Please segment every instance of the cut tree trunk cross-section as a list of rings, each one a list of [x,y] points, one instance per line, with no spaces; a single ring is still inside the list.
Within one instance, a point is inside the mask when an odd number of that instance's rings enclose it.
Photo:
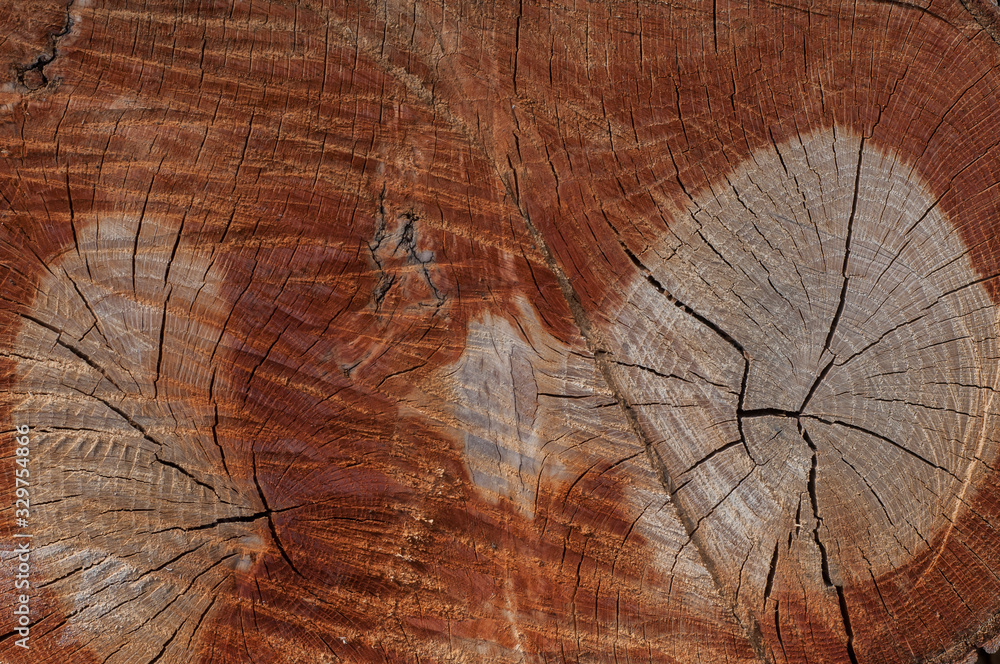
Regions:
[[[32,0],[0,9],[0,349],[0,660],[20,664],[217,664],[349,662],[906,664],[976,662],[1000,644],[1000,251],[1000,10],[987,0],[823,2],[406,2]]]

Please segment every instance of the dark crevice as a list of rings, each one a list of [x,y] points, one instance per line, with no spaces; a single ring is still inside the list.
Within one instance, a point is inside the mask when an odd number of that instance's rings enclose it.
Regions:
[[[223,446],[220,444],[217,431],[219,423],[218,412],[218,405],[213,402],[214,410],[214,418],[212,426],[212,432],[213,440],[217,448],[219,449],[220,457],[223,468],[227,475],[231,477],[231,474],[228,467]]]
[[[857,357],[863,354],[881,342],[890,334],[904,327],[917,322],[927,316],[926,310],[932,307],[940,301],[939,298],[935,303],[925,308],[924,312],[914,318],[898,324],[887,330],[883,333],[875,340],[858,350],[848,357],[841,361],[837,362],[838,366],[843,366]]]
[[[659,293],[664,295],[671,303],[710,329],[718,336],[725,341],[741,354],[745,356],[744,347],[728,333],[716,324],[702,315],[667,291],[663,285],[653,276],[651,272],[631,250],[625,245],[623,241],[619,240],[619,244],[634,265],[640,269],[646,276],[648,281]]]
[[[957,480],[959,479],[954,473],[947,468],[931,461],[918,453],[883,435],[866,428],[840,420],[828,420],[813,416],[806,416],[828,424],[835,424],[861,432],[890,444],[895,447],[928,465],[934,468],[942,471],[948,474]]]
[[[672,304],[708,328],[729,345],[743,358],[743,367],[740,390],[737,401],[736,421],[741,443],[748,457],[753,461],[753,456],[750,452],[743,426],[742,415],[745,401],[750,365],[749,356],[742,344],[718,325],[673,295],[653,276],[651,272],[620,238],[618,243],[634,265],[644,273],[648,282]]]
[[[798,411],[794,411],[772,408],[762,408],[741,411],[737,414],[740,418],[769,417],[783,417],[796,420],[807,419],[817,421],[827,425],[845,427],[873,437],[889,444],[899,449],[929,466],[942,471],[959,480],[951,470],[930,460],[889,437],[867,428],[838,419],[831,419]],[[806,442],[814,449],[811,441],[806,437]],[[800,432],[804,430],[799,422]]]
[[[164,302],[161,316],[159,337],[157,361],[156,364],[156,377],[153,382],[154,390],[154,399],[158,398],[158,389],[161,373],[165,336],[165,331],[167,319],[167,308],[170,291],[168,290]]]
[[[64,580],[85,569],[90,569],[80,566],[82,567],[77,567],[70,571],[60,576],[44,582],[34,584],[36,588],[43,588]]]
[[[519,1],[518,15],[515,20],[515,32],[512,81],[513,93],[515,97],[518,95],[518,73],[519,49],[521,25],[523,14],[523,0]]]
[[[186,550],[170,559],[164,562],[158,566],[142,574],[141,578],[153,573],[164,569],[186,556],[197,551],[205,546],[206,542],[202,542],[201,544],[191,549]]]
[[[815,525],[813,529],[813,537],[819,551],[821,559],[821,571],[824,583],[828,587],[834,588],[838,596],[840,610],[845,631],[847,653],[852,664],[859,664],[854,649],[854,637],[845,596],[843,585],[834,583],[830,573],[829,559],[827,550],[820,537],[819,533],[822,523],[818,505],[817,484],[818,449],[799,419],[799,431],[803,439],[812,451],[812,458],[808,481],[808,491],[815,521]]]
[[[957,287],[955,287],[941,294],[933,304],[924,308],[929,308],[938,302],[951,295],[968,288],[995,280],[1000,277],[1000,273],[995,273],[974,280]]]
[[[756,468],[752,468],[742,477],[718,500],[694,523],[691,533],[692,538],[703,521],[713,514],[718,507],[729,498],[736,489],[740,487],[745,480],[753,473]],[[673,491],[672,496],[677,494]]]
[[[835,586],[838,596],[840,610],[847,640],[846,646],[849,658],[852,664],[858,664],[858,660],[854,648],[854,636],[852,628],[844,590],[841,585]]]
[[[300,577],[304,579],[306,578],[293,562],[284,547],[278,535],[277,530],[272,517],[272,513],[269,509],[266,514],[269,529],[273,539],[282,557],[293,571]]]
[[[804,411],[815,392],[818,387],[829,372],[834,363],[835,358],[832,358],[824,367],[817,376],[804,398],[799,410],[800,412]]]
[[[927,404],[905,399],[893,398],[869,397],[874,401],[886,403],[900,403],[908,406],[930,410],[950,413],[965,417],[975,418],[977,415],[973,413],[952,408]]]
[[[215,401],[213,392],[215,380],[215,372],[213,372],[209,390],[209,400],[213,406],[213,421],[211,429],[212,433],[213,441],[219,451],[221,462],[224,470],[229,478],[231,475],[226,460],[224,448],[220,443],[218,435],[219,415],[219,410],[217,402]]]
[[[60,40],[69,34],[74,24],[71,14],[71,9],[75,0],[70,0],[65,7],[65,18],[62,27],[56,32],[49,34],[48,39],[47,51],[37,56],[33,62],[16,67],[16,76],[18,83],[33,92],[49,85],[50,80],[43,69],[55,60],[58,55],[57,47]]]
[[[693,381],[676,374],[670,373],[664,373],[654,368],[640,364],[611,359],[610,361],[619,366],[638,369],[664,379],[674,379],[689,383]]]
[[[850,279],[845,272],[839,298],[838,306],[832,319],[828,334],[825,340],[823,350],[820,355],[822,358],[822,353],[830,350],[830,345],[839,324],[845,305],[847,291]],[[849,255],[849,251],[845,251],[845,271],[846,269],[846,260]],[[848,234],[848,242],[850,238],[850,231]]]
[[[177,636],[180,630],[184,626],[185,622],[181,622],[175,629],[171,635],[164,643],[160,650],[147,664],[154,664],[162,658],[166,652],[167,649]]]
[[[201,626],[205,618],[205,617],[212,608],[218,598],[217,595],[212,597],[212,598],[208,605],[201,614],[198,619],[195,626],[192,630],[187,644],[187,648],[190,652],[191,645],[193,640]]]
[[[247,523],[255,521],[261,518],[269,517],[271,511],[265,510],[250,515],[234,516],[220,518],[208,523],[187,527],[179,527],[179,529],[185,532],[192,532],[214,528],[221,524],[232,523]],[[158,533],[163,531],[155,531]]]
[[[382,387],[385,382],[398,376],[418,370],[427,365],[427,361],[424,361],[413,366],[389,373],[380,380],[376,386],[377,389]]]
[[[284,547],[278,535],[272,516],[275,511],[269,507],[265,495],[259,482],[256,461],[256,453],[252,452],[252,459],[253,479],[261,502],[264,510],[258,513],[257,518],[263,516],[267,518],[268,526],[270,532],[273,540],[281,556],[293,571],[302,578],[306,578],[302,573],[295,565]]]
[[[740,414],[744,409],[748,378],[750,367],[749,356],[745,353],[743,353],[744,364],[740,390],[738,397],[736,412],[736,416],[737,428],[740,436],[740,440],[748,456],[757,463],[750,451],[743,425],[743,419]]]
[[[803,415],[800,411],[792,411],[774,408],[761,408],[757,409],[743,410],[738,411],[738,416],[742,418],[769,417],[783,417],[797,419]]]
[[[695,470],[703,464],[725,451],[742,444],[746,447],[744,441],[736,440],[714,450],[696,462],[681,474],[685,475],[688,474]]]
[[[788,661],[788,658],[783,641],[780,624],[781,624],[780,615],[780,602],[775,602],[774,619],[774,623],[776,632],[776,636],[781,647],[786,661]]]
[[[776,541],[773,554],[771,560],[764,592],[764,604],[766,604],[772,589],[777,567],[777,563],[779,558],[779,546],[780,542]]]
[[[861,137],[859,147],[858,158],[851,210],[848,217],[843,260],[841,269],[842,281],[838,305],[831,322],[823,347],[818,358],[822,358],[825,352],[831,352],[831,344],[838,327],[846,305],[846,297],[850,281],[847,271],[851,254],[851,244],[859,194],[860,174],[862,167],[865,138]],[[836,357],[835,357],[826,364],[809,389],[800,409],[804,410],[819,385],[828,373]]]
[[[71,190],[69,176],[69,164],[67,163],[65,171],[65,186],[70,217],[70,225],[75,246],[78,256],[81,256],[75,222],[75,210]]]
[[[669,302],[711,330],[719,337],[732,347],[742,356],[746,359],[746,353],[742,345],[726,331],[682,301],[677,298],[665,289],[660,282],[647,271],[647,278],[657,291],[666,297]]]
[[[420,218],[412,212],[404,213],[397,219],[403,223],[395,232],[389,233],[386,219],[385,198],[385,185],[378,196],[375,236],[368,244],[369,252],[374,263],[378,274],[378,281],[373,291],[373,300],[376,311],[380,309],[387,294],[398,281],[398,273],[389,271],[380,253],[384,244],[392,237],[398,238],[395,246],[390,249],[387,258],[395,257],[401,250],[407,266],[418,266],[422,276],[433,296],[436,308],[440,308],[446,301],[446,296],[437,286],[432,279],[430,268],[434,261],[434,253],[426,252],[422,255],[417,246],[416,223]]]
[[[795,520],[795,531],[794,536],[797,537],[801,529],[802,497],[800,493],[796,511]],[[788,546],[790,550],[792,541],[792,535],[790,532]]]
[[[219,500],[223,502],[216,489],[211,485],[197,478],[191,473],[177,464],[171,461],[162,459],[158,455],[154,454],[154,458],[156,462],[173,469],[179,472],[190,479],[196,484],[211,491]]]
[[[817,489],[818,449],[799,419],[799,433],[812,451],[811,463],[807,486],[815,522],[813,529],[813,537],[821,556],[821,569],[824,582],[828,587],[834,585],[831,579],[828,555],[826,548],[818,534],[823,521],[819,511]]]
[[[894,526],[895,524],[884,503],[867,478],[852,464],[851,464],[841,452],[841,459],[866,485],[881,507],[890,525]]]

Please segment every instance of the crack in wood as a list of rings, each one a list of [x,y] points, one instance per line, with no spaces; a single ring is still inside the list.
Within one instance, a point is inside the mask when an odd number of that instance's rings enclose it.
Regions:
[[[47,51],[37,56],[31,63],[18,66],[15,70],[18,83],[32,92],[48,86],[51,81],[45,73],[44,68],[55,60],[58,55],[58,45],[61,40],[68,35],[74,26],[74,21],[70,12],[76,0],[70,0],[65,7],[65,19],[63,25],[57,32],[49,33]]]
[[[608,352],[586,314],[572,284],[553,255],[544,237],[532,221],[527,211],[521,208],[519,196],[509,178],[502,178],[509,194],[515,202],[530,235],[544,256],[547,265],[556,278],[563,296],[609,390],[614,396],[632,431],[645,450],[651,465],[668,495],[675,496],[679,488],[667,471],[667,467],[639,422],[638,417],[615,378]],[[768,661],[764,647],[764,638],[760,626],[753,615],[740,615],[734,602],[730,608],[737,623],[746,635],[751,647],[761,661]],[[729,596],[720,581],[714,560],[695,542],[699,558],[711,577],[716,588],[724,598]],[[674,502],[677,512],[690,541],[697,530],[701,520],[695,521],[678,502]],[[739,351],[744,360],[744,374],[748,371],[749,360],[735,340],[705,318],[703,323]],[[666,296],[666,290],[646,271],[647,281]],[[622,244],[630,258],[641,266],[641,262]],[[673,304],[684,311],[685,305],[675,299]],[[516,169],[511,165],[511,170],[516,182]],[[697,319],[696,313],[691,309],[687,313]]]
[[[256,518],[266,517],[269,531],[276,546],[281,556],[293,571],[300,577],[304,579],[306,578],[293,562],[282,543],[273,520],[273,514],[277,512],[270,508],[265,495],[258,478],[256,452],[252,452],[251,456],[252,460],[253,480],[264,510],[257,515]]]
[[[387,265],[389,259],[395,258],[398,252],[402,251],[404,265],[418,269],[434,300],[435,309],[440,309],[447,299],[445,293],[438,288],[431,275],[430,268],[434,263],[434,253],[427,251],[422,252],[417,248],[416,225],[419,218],[414,212],[405,212],[397,218],[397,227],[390,232],[386,218],[385,196],[386,188],[384,184],[378,199],[375,235],[368,245],[369,252],[378,274],[378,279],[372,294],[375,310],[378,311],[389,292],[400,280],[400,273]],[[390,247],[383,256],[383,244],[389,244],[391,240],[395,240],[395,245]]]

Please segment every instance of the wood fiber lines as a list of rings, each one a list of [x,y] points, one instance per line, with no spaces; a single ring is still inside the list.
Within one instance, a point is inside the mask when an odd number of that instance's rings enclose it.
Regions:
[[[73,0],[0,7],[0,197],[0,377],[5,433],[27,424],[32,430],[32,650],[15,646],[13,585],[0,583],[0,657],[16,662],[886,662],[960,662],[996,635],[1000,574],[996,415],[1000,196],[997,47],[982,7],[950,2],[753,3],[374,3]],[[0,493],[12,505],[14,457],[3,453]],[[13,578],[16,558],[0,555],[2,578]],[[16,529],[9,509],[0,526],[7,542]]]

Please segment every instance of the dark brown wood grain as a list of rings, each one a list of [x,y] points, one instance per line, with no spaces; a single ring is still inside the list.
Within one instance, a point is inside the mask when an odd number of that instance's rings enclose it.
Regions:
[[[0,5],[0,203],[0,496],[0,657],[16,662],[960,662],[996,641],[1000,591],[997,481],[998,271],[998,58],[987,7],[957,2],[546,3],[74,2]],[[17,645],[14,534],[32,534],[30,651]],[[15,426],[31,427],[31,516],[27,527],[15,521]]]

